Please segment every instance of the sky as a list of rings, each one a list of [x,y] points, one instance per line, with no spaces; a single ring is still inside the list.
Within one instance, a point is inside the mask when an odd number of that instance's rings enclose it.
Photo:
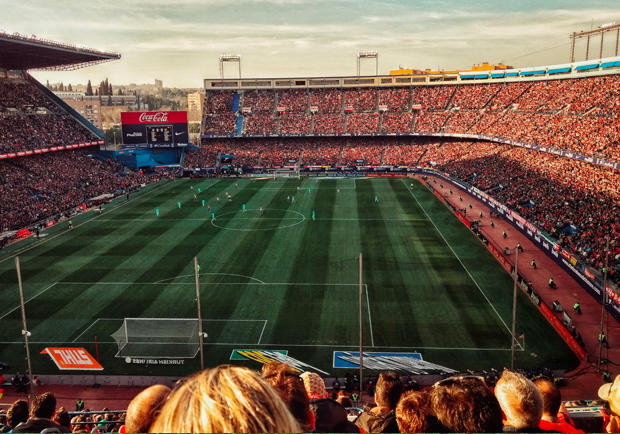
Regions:
[[[57,72],[31,72],[40,81],[84,84],[90,79],[94,84],[108,78],[112,85],[154,83],[155,78],[162,80],[165,87],[199,88],[205,78],[220,78],[220,54],[241,55],[241,63],[224,63],[224,78],[238,78],[240,68],[242,78],[263,78],[353,76],[357,74],[357,52],[378,51],[378,71],[381,76],[398,67],[437,70],[467,69],[483,62],[500,63],[521,67],[568,63],[570,58],[570,34],[612,22],[620,22],[619,0],[522,0],[510,2],[502,0],[150,0],[89,0],[80,2],[73,0],[0,0],[0,29],[8,33],[19,33],[121,54],[120,60],[75,71]],[[360,75],[376,75],[375,59],[362,59]],[[615,33],[605,39],[603,58],[615,55]],[[585,40],[576,45],[576,60],[585,60]],[[600,37],[590,44],[590,59],[598,57]]]

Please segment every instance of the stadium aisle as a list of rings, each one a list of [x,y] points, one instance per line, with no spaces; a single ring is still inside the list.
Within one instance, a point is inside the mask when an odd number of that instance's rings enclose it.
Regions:
[[[448,194],[447,199],[460,209],[466,204],[469,219],[481,220],[483,224],[480,230],[495,246],[511,248],[511,255],[502,255],[510,264],[514,265],[514,250],[519,242],[525,251],[519,253],[518,271],[525,278],[531,281],[534,289],[550,307],[556,299],[569,314],[582,337],[589,357],[588,361],[582,362],[576,370],[566,374],[567,387],[562,388],[563,400],[584,399],[597,399],[598,388],[603,384],[602,371],[608,369],[613,379],[620,372],[620,325],[612,316],[606,323],[608,327],[607,336],[611,347],[609,351],[603,348],[603,358],[612,362],[601,366],[601,374],[596,372],[599,351],[598,338],[600,331],[601,305],[595,300],[557,264],[511,225],[502,219],[489,217],[489,209],[481,202],[442,179],[443,189],[438,182],[432,186],[443,194]],[[577,300],[581,305],[582,315],[574,314],[572,307]],[[548,288],[548,282],[551,276],[557,285],[557,289]],[[418,180],[425,185],[422,176],[417,176]],[[536,263],[536,270],[530,263],[534,259]],[[502,237],[505,230],[508,237]],[[459,195],[463,197],[463,203],[459,199]],[[451,187],[453,195],[449,195]],[[494,227],[490,225],[492,219]],[[471,202],[472,208],[468,209]]]

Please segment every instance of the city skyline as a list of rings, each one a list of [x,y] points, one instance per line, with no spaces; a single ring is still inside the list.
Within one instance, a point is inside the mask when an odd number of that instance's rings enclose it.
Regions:
[[[575,31],[588,30],[620,19],[615,2],[606,0],[577,1],[573,0],[526,1],[509,3],[486,0],[474,2],[450,0],[238,0],[233,3],[210,0],[133,0],[122,2],[115,0],[78,3],[63,0],[53,3],[38,0],[16,3],[0,0],[4,18],[1,30],[122,54],[120,60],[75,71],[54,72],[32,71],[39,81],[85,84],[89,78],[93,84],[108,78],[111,83],[120,85],[153,83],[156,78],[162,80],[165,87],[200,88],[203,79],[220,77],[219,55],[225,54],[241,55],[241,76],[245,78],[340,76],[356,76],[357,52],[371,50],[378,52],[378,73],[383,76],[395,69],[467,69],[483,62],[508,64],[517,67],[548,65],[569,62],[570,36]],[[615,34],[605,39],[603,57],[614,56]],[[361,62],[361,75],[375,75],[375,63],[374,59]],[[238,78],[238,64],[224,64],[224,78]],[[598,57],[600,38],[593,38],[590,47],[590,59]],[[576,45],[576,60],[585,60],[585,40]]]

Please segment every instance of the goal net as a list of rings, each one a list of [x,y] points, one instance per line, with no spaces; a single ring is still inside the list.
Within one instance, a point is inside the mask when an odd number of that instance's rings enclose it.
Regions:
[[[300,172],[298,168],[281,168],[279,169],[275,169],[272,174],[274,179],[279,178],[293,178],[300,179]]]
[[[199,350],[198,319],[125,318],[123,324],[112,336],[118,345],[117,357],[162,358],[194,358]]]

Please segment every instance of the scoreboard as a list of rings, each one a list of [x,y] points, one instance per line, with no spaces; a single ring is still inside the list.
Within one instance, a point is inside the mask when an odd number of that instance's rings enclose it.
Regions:
[[[159,112],[125,112],[121,113],[122,132],[123,140],[123,148],[163,148],[184,147],[188,145],[189,139],[187,117],[187,112],[183,111],[171,111],[169,112],[161,111]]]
[[[149,125],[146,127],[147,135],[147,141],[149,144],[162,143],[169,143],[173,142],[173,130],[172,125],[165,125],[159,126],[153,125]]]

